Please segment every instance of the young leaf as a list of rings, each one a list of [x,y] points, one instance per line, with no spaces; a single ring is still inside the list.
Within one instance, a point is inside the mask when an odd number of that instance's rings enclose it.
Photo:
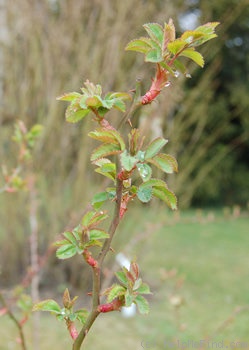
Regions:
[[[175,55],[179,54],[179,52],[181,52],[187,45],[185,41],[179,38],[174,41],[169,43],[167,47],[167,48],[171,53]]]
[[[91,230],[90,231],[90,240],[96,240],[105,239],[109,237],[109,235],[105,230],[99,229],[93,229]]]
[[[194,61],[197,64],[202,67],[204,66],[204,59],[202,55],[198,52],[193,49],[195,48],[188,48],[190,49],[186,49],[178,56],[182,56],[187,57]]]
[[[148,285],[144,283],[142,283],[140,287],[136,290],[137,293],[142,294],[152,294]]]
[[[154,40],[161,46],[163,39],[163,30],[162,26],[157,23],[146,23],[148,24],[144,24],[143,26],[151,38],[153,40]]]
[[[118,284],[114,284],[110,289],[107,297],[107,301],[108,303],[112,301],[116,298],[120,296],[125,294],[126,292],[126,288]]]
[[[160,137],[159,137],[155,139],[148,145],[148,146],[145,152],[145,158],[146,160],[150,158],[152,158],[167,144],[168,140]]]
[[[64,101],[72,101],[82,96],[80,93],[74,92],[70,92],[72,93],[66,93],[56,98],[57,100]]]
[[[145,62],[159,63],[160,62],[163,60],[161,52],[161,49],[159,48],[154,48],[149,51],[148,52],[145,56]]]
[[[129,42],[126,47],[125,50],[134,51],[142,53],[147,53],[150,49],[151,51],[151,45],[148,43],[147,38],[139,38],[141,39],[136,39]]]
[[[148,161],[166,173],[170,174],[178,171],[178,166],[177,162],[175,158],[169,155],[165,154],[158,154],[152,159],[148,159]]]
[[[57,249],[56,254],[57,258],[62,259],[67,259],[72,257],[78,253],[78,248],[71,244],[65,244],[63,245]]]
[[[149,310],[149,306],[148,302],[143,296],[139,295],[137,296],[136,297],[134,301],[137,306],[140,313],[143,314],[148,314]]]
[[[167,52],[167,47],[168,43],[173,42],[175,39],[175,27],[172,19],[170,17],[169,24],[165,23],[164,27],[163,40],[163,48],[162,46],[163,51],[163,55],[164,57]]]
[[[125,296],[125,306],[127,307],[131,306],[132,302],[133,304],[134,297],[130,294],[128,290],[127,289]]]
[[[58,314],[61,313],[61,309],[57,302],[51,299],[48,299],[41,302],[37,303],[33,306],[33,311],[46,311]]]
[[[105,201],[109,199],[109,194],[106,192],[103,192],[95,194],[92,200],[92,202],[91,202],[95,210],[97,210],[102,206]]]
[[[75,318],[79,320],[81,324],[85,324],[87,318],[89,314],[89,312],[85,309],[80,309],[74,312],[76,316],[77,317]]]
[[[144,163],[140,163],[136,164],[136,166],[141,177],[143,181],[148,181],[151,177],[152,173],[152,169],[151,168],[148,164]]]
[[[66,119],[68,122],[75,123],[79,121],[89,114],[90,112],[90,110],[86,109],[78,109],[73,105],[69,105],[66,110]]]
[[[147,187],[143,188],[142,185],[138,188],[137,192],[137,196],[139,200],[143,203],[146,203],[150,201],[152,197],[152,187]]]
[[[121,163],[123,168],[127,171],[131,171],[135,165],[138,161],[135,157],[131,156],[126,150],[121,154],[120,159]]]
[[[127,286],[128,282],[128,280],[124,271],[119,271],[115,273],[116,276],[121,283],[125,286]]]
[[[120,145],[114,144],[103,144],[94,150],[91,156],[91,161],[94,162],[99,159],[111,155],[120,153],[121,151]]]
[[[177,199],[174,193],[170,191],[165,187],[157,187],[159,188],[154,187],[153,190],[153,195],[162,200],[173,210],[176,210],[177,208]]]

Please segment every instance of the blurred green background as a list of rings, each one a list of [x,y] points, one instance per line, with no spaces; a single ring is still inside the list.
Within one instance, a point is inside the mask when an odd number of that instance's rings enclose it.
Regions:
[[[90,198],[103,184],[102,178],[94,173],[88,158],[94,142],[85,136],[93,124],[90,117],[77,125],[66,124],[64,117],[66,104],[56,101],[56,96],[68,91],[78,91],[86,79],[102,85],[104,91],[127,91],[134,88],[136,78],[142,78],[143,92],[148,88],[154,72],[150,65],[144,63],[142,55],[124,51],[124,47],[132,39],[144,35],[142,24],[149,22],[163,23],[172,17],[179,33],[210,21],[222,22],[217,30],[218,37],[202,48],[206,63],[204,69],[188,65],[193,79],[178,78],[173,80],[170,88],[164,90],[155,103],[143,109],[134,122],[136,126],[140,126],[149,138],[162,135],[169,140],[167,152],[175,156],[179,163],[179,173],[166,179],[179,200],[179,216],[169,224],[171,216],[162,206],[155,207],[134,206],[134,211],[127,214],[127,224],[120,230],[124,235],[135,227],[133,240],[142,232],[145,219],[149,221],[152,232],[167,231],[164,244],[157,248],[156,235],[151,238],[155,246],[142,246],[143,250],[138,255],[148,281],[154,283],[159,291],[156,295],[158,314],[150,316],[152,321],[142,321],[140,337],[146,335],[153,326],[154,318],[159,318],[161,297],[158,272],[161,268],[170,269],[176,267],[191,286],[186,289],[192,309],[185,322],[192,324],[201,323],[186,336],[208,334],[212,317],[208,304],[214,308],[216,303],[222,308],[219,318],[220,322],[238,305],[248,302],[248,254],[247,217],[249,186],[248,176],[249,158],[249,35],[249,0],[173,0],[127,0],[123,1],[105,0],[82,1],[78,0],[15,0],[0,2],[0,164],[5,164],[10,168],[15,166],[16,148],[11,139],[15,121],[21,119],[30,127],[36,123],[44,124],[44,131],[35,152],[34,168],[37,175],[39,239],[39,253],[43,254],[59,233],[77,222]],[[0,287],[7,288],[20,282],[30,262],[28,243],[29,236],[28,207],[28,198],[26,193],[0,195]],[[84,268],[84,279],[80,260],[74,259],[73,263],[59,262],[52,256],[41,273],[41,289],[45,294],[48,289],[58,294],[67,282],[75,291],[80,287],[90,288],[90,277]],[[167,316],[158,329],[152,330],[151,337],[159,337],[162,349],[163,334],[161,328],[168,329],[169,335],[175,334],[173,323]],[[214,289],[216,265],[220,274],[218,292],[208,299],[209,290],[200,296],[203,286],[208,285],[212,295]],[[194,228],[180,216],[183,209],[195,224]],[[118,250],[128,243],[121,234],[116,243]],[[200,212],[197,208],[212,208],[210,214]],[[142,345],[130,341],[133,347],[139,349]],[[231,276],[233,261],[238,267]],[[195,245],[201,262],[196,262]],[[208,219],[204,230],[202,215]],[[203,310],[197,302],[198,297],[201,304],[207,304]],[[228,244],[228,254],[224,253],[224,245]],[[225,302],[226,294],[232,301]],[[242,327],[241,338],[246,334]],[[3,180],[0,174],[0,188]],[[201,272],[198,278],[197,267]],[[166,310],[172,306],[165,305]]]

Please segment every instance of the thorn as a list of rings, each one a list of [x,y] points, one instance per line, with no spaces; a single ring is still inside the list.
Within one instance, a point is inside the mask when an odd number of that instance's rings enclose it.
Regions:
[[[115,250],[111,247],[110,246],[109,250],[114,253],[115,253]]]

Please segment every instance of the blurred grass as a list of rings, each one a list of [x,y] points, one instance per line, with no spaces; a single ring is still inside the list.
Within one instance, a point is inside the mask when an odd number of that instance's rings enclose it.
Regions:
[[[209,336],[215,336],[212,340],[237,341],[249,342],[249,292],[248,255],[249,239],[248,232],[249,222],[248,213],[240,214],[236,208],[232,212],[227,209],[223,212],[218,210],[177,212],[173,214],[161,207],[156,208],[144,207],[134,207],[130,213],[130,219],[122,222],[119,234],[114,243],[114,247],[117,253],[125,246],[123,250],[132,259],[137,256],[143,279],[150,284],[153,294],[150,298],[151,311],[147,317],[138,315],[134,318],[125,319],[118,313],[107,314],[99,317],[88,337],[85,347],[90,350],[97,349],[142,349],[140,341],[151,342],[150,348],[157,349],[165,348],[165,341],[172,342],[178,339],[182,341],[199,341]],[[70,348],[70,342],[62,324],[55,320],[51,316],[43,314],[41,320],[41,350],[52,349]],[[0,319],[0,350],[19,349],[14,343],[12,332],[16,333],[6,316]],[[179,307],[172,305],[174,300],[180,300]],[[30,339],[30,330],[27,325],[26,333]],[[247,307],[247,309],[239,312],[239,308]]]

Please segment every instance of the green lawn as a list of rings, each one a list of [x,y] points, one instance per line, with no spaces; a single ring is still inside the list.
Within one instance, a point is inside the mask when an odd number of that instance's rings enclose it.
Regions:
[[[230,342],[245,342],[233,344],[233,348],[249,349],[249,221],[248,215],[237,216],[217,211],[202,212],[196,211],[172,214],[163,208],[152,209],[146,207],[142,209],[136,208],[130,215],[129,221],[121,224],[119,238],[113,243],[117,252],[124,243],[132,248],[125,248],[131,252],[131,258],[137,257],[140,266],[143,279],[150,284],[153,294],[150,298],[151,311],[148,316],[137,316],[126,320],[118,313],[112,313],[100,316],[88,336],[86,344],[86,350],[125,349],[141,349],[145,348],[156,349],[201,348],[196,345],[200,340],[212,336],[213,344],[209,342],[209,348],[231,348]],[[62,333],[63,325],[48,315],[42,315],[40,350],[47,350],[72,349],[67,334]],[[13,325],[3,316],[0,320],[0,350],[18,349],[13,340],[12,332],[15,333]],[[172,305],[177,301],[181,302],[179,307]],[[29,339],[30,332],[27,326],[26,331]]]

